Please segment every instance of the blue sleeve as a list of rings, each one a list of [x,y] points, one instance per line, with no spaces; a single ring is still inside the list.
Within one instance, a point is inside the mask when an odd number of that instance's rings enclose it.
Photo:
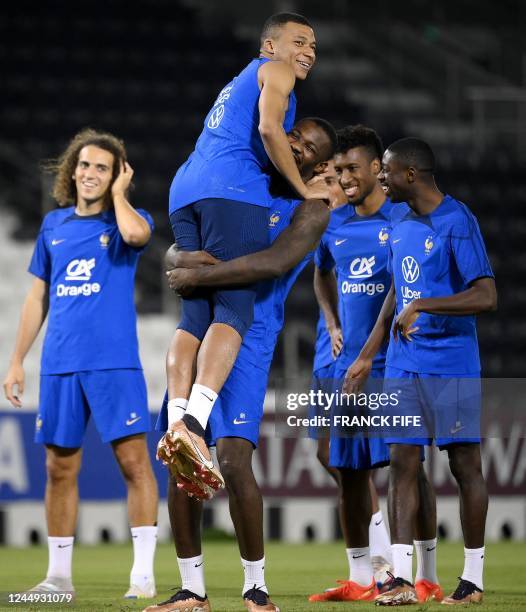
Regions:
[[[451,238],[451,242],[452,250],[458,270],[466,285],[479,278],[486,277],[494,277],[477,220],[471,213],[466,212],[460,222],[454,226]]]
[[[387,246],[388,250],[387,262],[386,267],[388,274],[392,276],[393,272],[392,265],[392,252],[391,243],[389,239]]]
[[[315,265],[320,269],[324,271],[329,271],[333,269],[335,265],[335,263],[326,242],[323,237],[320,241],[319,245],[315,253],[314,258]]]
[[[28,270],[30,273],[49,284],[51,277],[51,261],[49,252],[45,238],[47,231],[45,219],[42,224],[37,238],[32,257]]]

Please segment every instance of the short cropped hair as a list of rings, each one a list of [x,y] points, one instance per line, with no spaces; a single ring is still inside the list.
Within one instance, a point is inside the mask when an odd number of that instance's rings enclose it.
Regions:
[[[336,153],[346,153],[348,150],[359,147],[364,147],[369,153],[371,157],[371,161],[377,157],[380,161],[383,155],[384,149],[382,141],[380,137],[375,130],[360,124],[345,127],[337,131],[338,142],[337,144]]]
[[[123,142],[111,133],[97,131],[89,128],[85,128],[74,136],[61,156],[55,160],[47,160],[42,163],[42,169],[55,175],[52,192],[52,196],[60,206],[75,204],[77,193],[75,182],[72,178],[78,163],[80,151],[89,144],[109,152],[113,155],[112,184],[119,173],[122,163],[127,159],[126,150]],[[110,195],[108,194],[106,205],[110,204]]]
[[[312,28],[312,26],[306,18],[301,15],[294,13],[284,12],[275,14],[268,18],[265,23],[262,30],[260,39],[262,45],[266,39],[273,38],[277,36],[276,30],[288,23],[297,23]]]
[[[400,162],[408,167],[413,167],[417,169],[433,172],[435,169],[435,156],[429,144],[421,139],[414,137],[408,137],[396,141],[387,148],[396,158]]]
[[[328,158],[329,159],[334,156],[338,142],[337,133],[335,129],[330,122],[322,118],[318,117],[306,117],[296,122],[299,123],[309,121],[314,123],[324,131],[328,137],[330,141],[330,154]]]

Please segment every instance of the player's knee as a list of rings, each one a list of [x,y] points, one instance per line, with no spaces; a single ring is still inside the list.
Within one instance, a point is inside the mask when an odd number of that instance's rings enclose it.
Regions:
[[[235,490],[243,486],[243,484],[247,476],[252,474],[251,462],[248,462],[244,456],[238,456],[228,453],[218,457],[219,467],[227,488]]]
[[[152,477],[151,467],[148,460],[141,456],[137,456],[130,454],[119,458],[119,463],[123,476],[128,483],[137,483],[148,480]]]
[[[80,462],[75,458],[69,456],[65,457],[57,455],[48,455],[46,461],[47,479],[53,483],[72,481],[76,479],[80,469]]]
[[[482,476],[482,469],[480,452],[477,444],[463,447],[457,447],[449,451],[449,463],[451,471],[456,481],[460,483],[471,482]]]

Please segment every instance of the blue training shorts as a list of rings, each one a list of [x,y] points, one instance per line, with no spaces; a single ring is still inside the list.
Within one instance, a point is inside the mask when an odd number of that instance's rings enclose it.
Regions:
[[[480,443],[481,388],[480,373],[472,374],[432,374],[411,372],[388,366],[386,370],[384,389],[387,393],[396,390],[400,397],[400,402],[397,412],[403,415],[420,416],[421,427],[398,429],[404,435],[399,435],[395,432],[385,438],[388,444],[431,445],[434,439],[437,446],[441,449],[453,444]]]
[[[382,437],[372,437],[368,438],[360,434],[350,437],[340,437],[331,433],[329,452],[329,466],[337,468],[344,468],[358,470],[371,469],[389,465],[389,449]],[[347,368],[341,368],[336,365],[334,372],[334,378],[336,383],[335,390],[340,390]],[[370,379],[382,379],[384,375],[384,368],[378,368],[371,371]],[[370,383],[365,385],[363,392],[368,393],[374,385],[375,389],[379,385]]]
[[[212,198],[198,201],[175,211],[170,215],[170,219],[176,243],[179,249],[186,251],[204,250],[218,259],[225,261],[266,249],[269,245],[268,222],[268,209],[264,207],[226,199]],[[231,326],[243,337],[252,323],[257,284],[252,284],[233,288],[207,289],[199,291],[192,297],[182,299],[182,317],[178,328],[186,331],[202,341],[211,323],[221,323]]]
[[[121,438],[150,431],[151,427],[148,407],[146,386],[143,371],[138,369],[116,369],[108,370],[85,371],[76,373],[41,376],[39,410],[36,420],[35,442],[54,445],[67,448],[78,448],[82,446],[86,426],[91,414],[103,442],[108,442]]]
[[[216,446],[218,438],[237,437],[249,440],[256,448],[259,440],[259,427],[263,417],[264,403],[268,382],[270,363],[265,368],[253,364],[253,359],[247,360],[249,353],[248,349],[242,344],[240,352],[230,374],[222,388],[212,410],[206,430],[206,441],[209,446]],[[167,408],[167,396],[164,401],[155,428],[160,431],[166,431],[168,427]]]

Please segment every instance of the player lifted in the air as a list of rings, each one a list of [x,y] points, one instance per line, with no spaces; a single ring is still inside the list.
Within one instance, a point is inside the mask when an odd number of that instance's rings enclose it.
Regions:
[[[280,13],[269,18],[262,29],[259,58],[252,60],[220,93],[205,119],[203,130],[190,157],[179,169],[171,185],[169,205],[170,220],[178,248],[185,251],[203,250],[223,261],[265,249],[268,245],[268,208],[274,205],[269,187],[272,165],[285,178],[295,196],[300,199],[328,197],[324,182],[308,187],[302,181],[286,136],[294,124],[296,101],[293,89],[296,79],[305,80],[315,61],[316,45],[313,29],[304,17],[290,13]],[[257,288],[253,283],[231,288],[210,289],[183,300],[181,320],[172,343],[174,359],[171,366],[177,369],[177,384],[170,392],[170,418],[173,431],[179,442],[177,453],[195,463],[197,473],[213,488],[224,486],[221,474],[214,466],[204,439],[204,432],[215,401],[234,364],[244,335],[251,325]]]
[[[270,366],[279,333],[283,325],[285,300],[298,275],[312,256],[313,251],[328,222],[329,208],[319,200],[300,201],[295,199],[277,198],[269,213],[267,228],[272,246],[264,251],[226,262],[190,269],[178,268],[170,274],[170,285],[178,290],[252,282],[263,279],[275,279],[260,283],[256,300],[254,321],[244,338],[238,357],[213,409],[208,426],[207,441],[217,446],[217,455],[228,493],[230,510],[238,541],[244,575],[242,592],[245,605],[250,611],[278,611],[277,607],[269,600],[264,571],[265,562],[263,532],[262,497],[252,470],[252,454],[257,445]],[[176,479],[180,481],[181,473],[173,469],[173,459],[170,455],[170,435],[166,434],[159,444],[159,455],[170,464],[171,477],[168,500],[183,587],[168,601],[148,610],[152,612],[169,612],[188,609],[208,611],[209,605],[205,592],[200,527],[201,504],[177,487]],[[309,118],[298,121],[287,137],[302,176],[307,180],[324,169],[324,160],[331,158],[336,142],[336,135],[331,125],[321,119]],[[194,262],[211,263],[215,261],[204,253],[181,253],[175,257],[179,266],[190,266]],[[210,495],[209,487],[193,480],[188,473],[188,489],[197,497],[205,498]],[[165,431],[168,424],[166,410],[162,411],[158,425]]]

